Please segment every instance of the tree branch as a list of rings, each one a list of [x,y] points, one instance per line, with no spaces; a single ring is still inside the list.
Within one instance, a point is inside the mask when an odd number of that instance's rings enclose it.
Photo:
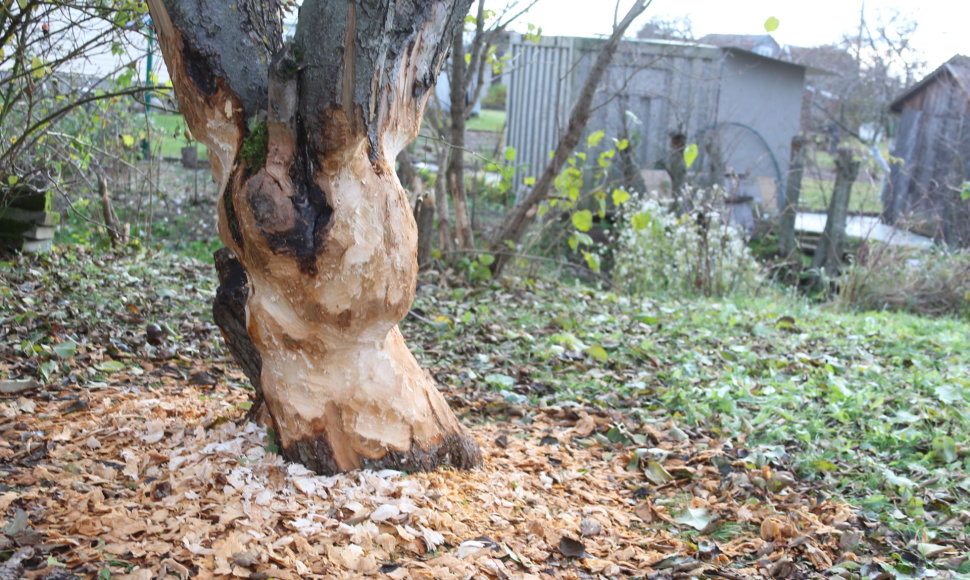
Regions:
[[[625,32],[635,19],[646,10],[653,0],[636,0],[620,23],[614,27],[612,34],[600,50],[573,108],[565,131],[560,139],[553,156],[533,188],[508,214],[503,225],[492,240],[491,247],[494,252],[504,251],[508,242],[516,243],[526,228],[526,220],[532,207],[544,199],[553,185],[555,178],[578,143],[590,117],[593,98],[606,70],[610,65]],[[497,259],[492,263],[491,268],[494,275],[499,275],[508,261],[508,256],[498,254]]]

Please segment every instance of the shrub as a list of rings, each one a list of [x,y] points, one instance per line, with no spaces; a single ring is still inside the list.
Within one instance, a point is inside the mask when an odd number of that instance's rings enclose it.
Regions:
[[[836,301],[843,306],[859,310],[878,310],[903,311],[924,315],[956,315],[970,317],[970,251],[950,252],[943,248],[923,250],[880,244],[861,248],[856,262],[847,268],[838,280],[839,290]]]
[[[653,199],[643,199],[624,206],[617,234],[614,274],[614,283],[620,288],[635,294],[653,294],[717,296],[735,293],[755,293],[762,282],[760,267],[746,245],[743,232],[734,225],[726,223],[712,206],[701,206],[689,213],[678,216],[662,207]]]
[[[489,86],[485,95],[482,99],[482,105],[484,109],[502,110],[506,110],[507,86],[503,84],[494,84]]]

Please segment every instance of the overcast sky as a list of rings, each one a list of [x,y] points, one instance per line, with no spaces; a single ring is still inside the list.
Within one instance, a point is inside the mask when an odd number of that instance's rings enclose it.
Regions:
[[[699,36],[710,33],[763,34],[765,19],[774,16],[780,20],[780,27],[772,34],[781,44],[812,46],[837,42],[846,34],[854,34],[858,29],[862,0],[655,0],[640,20],[632,26],[634,31],[652,17],[690,17],[695,35]],[[880,12],[896,10],[918,23],[917,32],[912,41],[913,46],[923,52],[928,67],[931,71],[955,54],[970,54],[970,2],[964,0],[865,0],[865,10],[868,20],[875,22]],[[594,36],[609,33],[613,22],[615,1],[611,0],[539,0],[537,5],[520,21],[541,25],[544,35]],[[490,7],[498,8],[506,3],[502,0],[488,0]],[[622,11],[632,4],[632,0],[620,0]]]

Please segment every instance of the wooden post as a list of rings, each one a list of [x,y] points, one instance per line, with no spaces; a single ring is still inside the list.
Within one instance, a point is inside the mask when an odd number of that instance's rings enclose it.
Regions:
[[[198,162],[198,154],[196,146],[193,144],[181,148],[181,164],[183,168],[190,169],[196,169]]]
[[[665,166],[666,171],[671,181],[671,193],[673,200],[671,210],[679,216],[692,209],[690,200],[686,199],[685,184],[686,186],[687,167],[684,157],[686,145],[686,136],[678,132],[670,135],[670,149]]]
[[[791,150],[791,160],[790,169],[785,187],[785,203],[781,215],[779,230],[779,243],[780,255],[784,258],[789,258],[795,250],[795,223],[801,190],[806,153],[804,149],[805,139],[801,136],[797,136],[792,139]]]
[[[840,148],[837,154],[836,161],[836,179],[832,198],[828,209],[826,225],[813,258],[812,268],[820,272],[824,271],[830,276],[836,275],[841,267],[849,202],[852,186],[858,174],[860,166],[860,160],[855,158],[850,148]]]

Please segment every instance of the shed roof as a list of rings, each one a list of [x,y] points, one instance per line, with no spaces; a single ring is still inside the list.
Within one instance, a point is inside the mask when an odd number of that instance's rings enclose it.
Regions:
[[[722,34],[709,34],[699,39],[700,42],[717,46],[724,48],[730,48],[739,49],[761,55],[766,57],[778,59],[783,56],[783,49],[772,36],[767,34],[757,35]]]
[[[970,57],[957,54],[920,81],[907,90],[890,104],[890,110],[897,113],[901,112],[905,102],[934,82],[943,75],[947,75],[951,78],[970,96]]]

